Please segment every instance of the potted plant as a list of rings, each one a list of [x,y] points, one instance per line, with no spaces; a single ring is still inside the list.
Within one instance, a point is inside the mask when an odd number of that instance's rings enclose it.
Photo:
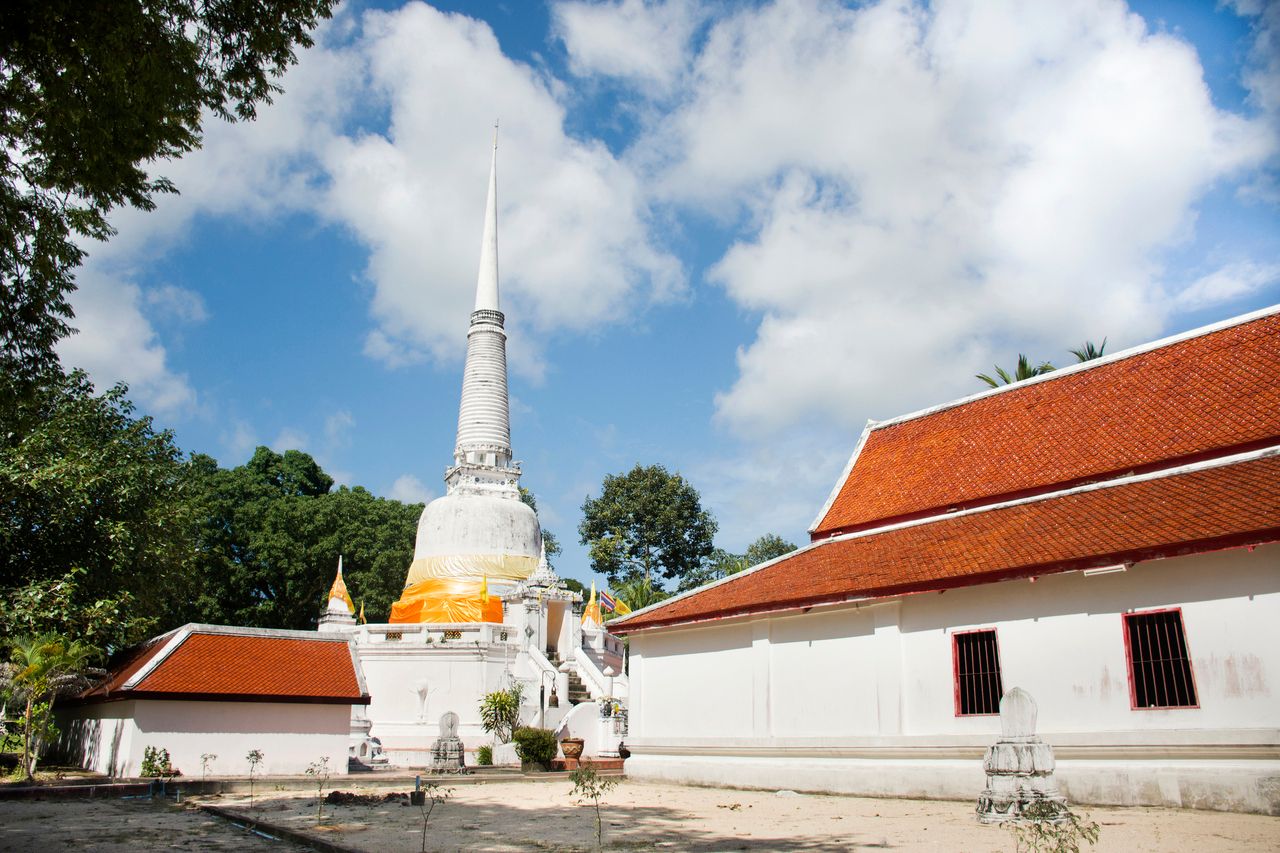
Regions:
[[[532,727],[522,727],[515,730],[513,738],[517,755],[521,761],[521,769],[526,772],[544,772],[550,769],[551,762],[557,755],[559,746],[552,730]]]

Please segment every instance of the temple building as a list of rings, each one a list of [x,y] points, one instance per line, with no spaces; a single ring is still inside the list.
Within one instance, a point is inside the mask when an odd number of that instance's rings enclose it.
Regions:
[[[683,782],[896,796],[974,799],[984,787],[982,756],[1001,734],[999,703],[1005,692],[1021,687],[1039,707],[1039,736],[1057,753],[1057,780],[1071,802],[1209,808],[1280,814],[1280,454],[1280,311],[1276,307],[882,422],[870,422],[811,529],[810,545],[609,623],[630,640],[630,776]]]
[[[339,570],[318,628],[351,636],[371,695],[370,705],[353,708],[351,754],[358,762],[379,752],[390,765],[427,766],[442,715],[452,712],[459,716],[458,733],[469,752],[492,739],[481,727],[478,705],[488,692],[524,684],[525,722],[548,727],[562,724],[588,741],[588,754],[615,754],[624,730],[602,731],[596,700],[624,698],[628,685],[623,669],[622,642],[602,628],[598,615],[584,619],[582,596],[566,587],[547,564],[537,515],[519,496],[520,467],[512,455],[507,378],[505,318],[500,307],[497,236],[497,147],[494,141],[474,307],[469,320],[456,441],[451,464],[445,473],[446,494],[426,504],[418,525],[413,562],[408,568],[403,591],[385,624],[360,624]]]

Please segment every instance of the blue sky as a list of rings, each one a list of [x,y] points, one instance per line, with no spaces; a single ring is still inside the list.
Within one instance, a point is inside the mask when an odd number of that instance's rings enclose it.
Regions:
[[[126,380],[142,409],[176,432],[180,446],[236,466],[259,444],[310,451],[340,481],[406,500],[438,496],[453,444],[467,314],[474,291],[492,121],[501,118],[499,265],[510,338],[513,443],[546,525],[565,543],[560,573],[590,580],[586,551],[575,542],[580,506],[605,475],[656,462],[685,474],[720,521],[719,545],[735,551],[769,531],[800,543],[868,418],[883,419],[980,390],[973,375],[1026,354],[1067,364],[1067,349],[1091,338],[1117,350],[1280,301],[1280,62],[1276,55],[1280,13],[1259,3],[1021,3],[647,2],[345,4],[282,83],[286,92],[251,125],[208,124],[203,150],[157,168],[183,191],[150,214],[121,210],[112,242],[92,245],[75,300],[79,333],[62,346],[65,363],[86,367],[100,384]]]

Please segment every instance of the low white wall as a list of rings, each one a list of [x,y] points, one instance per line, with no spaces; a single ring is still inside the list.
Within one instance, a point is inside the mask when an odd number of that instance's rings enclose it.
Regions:
[[[635,750],[626,763],[627,776],[658,781],[743,788],[839,793],[852,795],[976,801],[986,784],[980,761],[942,758],[897,759],[875,758],[871,759],[811,757],[643,754]],[[1280,815],[1275,786],[1280,776],[1280,761],[1120,761],[1059,761],[1056,777],[1069,802],[1085,805],[1095,804],[1210,809]]]
[[[138,776],[146,746],[168,749],[172,764],[189,778],[201,775],[201,755],[209,752],[218,756],[208,764],[209,775],[244,776],[250,772],[246,756],[254,748],[265,756],[255,773],[263,775],[298,775],[323,756],[328,756],[331,774],[346,774],[351,707],[347,705],[153,700],[102,703],[59,711],[59,753],[89,769],[119,777]]]

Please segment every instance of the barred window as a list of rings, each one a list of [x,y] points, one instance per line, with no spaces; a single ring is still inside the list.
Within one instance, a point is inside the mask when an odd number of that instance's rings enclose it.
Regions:
[[[1180,610],[1124,614],[1126,644],[1130,675],[1131,700],[1133,709],[1199,707]]]
[[[994,629],[953,634],[953,667],[955,675],[955,694],[956,712],[958,716],[997,714],[1003,691],[998,648]]]

